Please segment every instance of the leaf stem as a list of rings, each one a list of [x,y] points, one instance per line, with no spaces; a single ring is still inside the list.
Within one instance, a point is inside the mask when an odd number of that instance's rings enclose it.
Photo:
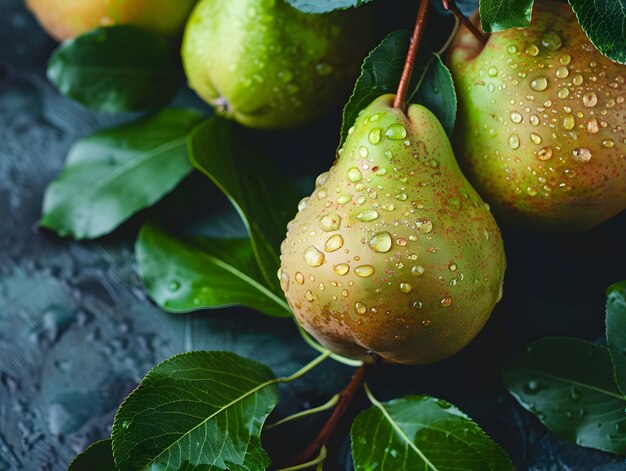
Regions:
[[[335,394],[330,400],[323,404],[319,406],[305,410],[299,412],[286,417],[272,424],[265,427],[266,430],[269,430],[280,425],[291,421],[296,420],[321,412],[325,411],[333,407],[337,404],[339,399],[339,395]]]
[[[317,357],[313,360],[291,375],[284,377],[279,378],[275,381],[282,383],[290,382],[299,378],[314,368],[328,358],[333,353],[329,350],[322,353]]]
[[[363,363],[356,372],[344,390],[339,393],[339,398],[338,403],[328,420],[318,434],[308,446],[292,460],[292,466],[305,462],[311,459],[320,448],[326,445],[351,403],[355,395],[359,390],[363,384],[367,375],[373,367],[375,363]]]
[[[327,450],[325,446],[322,446],[319,453],[318,457],[308,462],[293,466],[290,466],[286,468],[282,468],[276,471],[296,471],[300,470],[307,469],[315,465],[322,463],[326,458],[327,454]]]
[[[405,110],[406,106],[406,97],[411,79],[411,75],[413,70],[418,49],[423,33],[425,20],[427,16],[428,8],[430,0],[421,0],[413,34],[411,38],[408,51],[395,98],[393,103],[393,107],[398,109]]]
[[[452,12],[455,17],[459,20],[461,24],[467,28],[472,34],[481,44],[483,46],[487,43],[488,37],[462,13],[456,5],[455,0],[442,0],[445,9]]]

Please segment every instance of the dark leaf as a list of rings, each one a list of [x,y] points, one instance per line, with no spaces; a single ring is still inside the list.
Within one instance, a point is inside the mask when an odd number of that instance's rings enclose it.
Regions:
[[[387,471],[423,470],[460,471],[491,470],[495,471],[514,470],[512,463],[504,451],[473,421],[456,407],[444,401],[427,396],[407,396],[383,403],[373,400],[374,406],[359,415],[353,424],[351,431],[352,452],[356,471],[374,470]]]
[[[139,269],[145,288],[158,305],[169,312],[186,312],[202,309],[238,305],[246,306],[270,315],[287,317],[291,316],[291,312],[283,297],[278,295],[266,287],[255,259],[249,239],[224,239],[204,237],[198,237],[187,239],[177,239],[153,224],[145,224],[141,230],[136,247]]]
[[[142,381],[138,388],[126,398],[115,416],[112,435],[115,463],[122,470],[139,469],[196,470],[205,469],[262,471],[269,466],[270,460],[261,445],[260,432],[266,418],[278,402],[277,380],[271,370],[266,366],[231,353],[195,351],[174,356],[153,368]]]
[[[612,60],[622,64],[626,64],[626,2],[622,0],[569,0],[581,26],[591,41],[599,51]]]
[[[240,214],[249,231],[253,250],[267,286],[282,296],[276,275],[280,264],[278,255],[280,245],[285,236],[287,223],[293,217],[298,200],[298,196],[291,184],[279,175],[266,157],[257,154],[242,145],[242,138],[236,134],[239,130],[230,122],[220,118],[210,118],[193,130],[189,137],[189,156],[193,165],[211,179],[230,200]]]
[[[527,27],[530,23],[534,0],[480,0],[480,14],[481,26],[484,31],[488,33],[501,31],[513,28]]]
[[[63,172],[50,184],[45,193],[42,218],[40,224],[64,235],[80,239],[99,237],[111,231],[136,212],[153,204],[174,188],[192,169],[187,158],[186,134],[201,120],[201,115],[195,111],[180,109],[165,109],[155,115],[137,122],[100,131],[76,142],[69,152]]]
[[[59,46],[50,58],[47,73],[48,77],[62,94],[88,107],[101,112],[112,113],[141,110],[158,107],[168,102],[178,89],[181,83],[181,73],[165,40],[157,35],[133,26],[115,26],[99,28],[66,41]]]
[[[626,400],[615,384],[612,363],[606,348],[582,340],[571,338],[543,338],[533,343],[519,363],[504,373],[504,381],[509,390],[522,406],[534,414],[552,431],[563,438],[581,445],[626,456]]]
[[[112,452],[112,441],[109,439],[95,442],[78,455],[76,457],[69,466],[67,471],[115,471],[116,469]]]
[[[608,290],[606,310],[606,319],[607,341],[609,351],[614,367],[616,382],[622,393],[626,395],[626,281],[622,281],[611,286]]]

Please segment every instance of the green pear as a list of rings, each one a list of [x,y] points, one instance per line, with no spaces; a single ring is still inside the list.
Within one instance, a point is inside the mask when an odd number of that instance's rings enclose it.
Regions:
[[[325,14],[305,14],[292,7],[284,0],[201,0],[192,13],[186,27],[182,49],[183,62],[189,84],[202,98],[214,106],[218,112],[234,119],[246,126],[258,128],[283,128],[297,126],[315,119],[339,104],[343,104],[359,73],[361,62],[373,44],[374,30],[372,10],[368,6]]]
[[[465,28],[461,29],[452,47],[449,60],[458,95],[459,113],[452,144],[467,177],[499,216],[528,227],[554,231],[577,231],[595,226],[626,208],[626,122],[625,87],[626,67],[612,62],[600,53],[585,36],[569,4],[543,0],[536,3],[530,27],[491,34],[484,48]]]
[[[299,212],[289,224],[286,238],[281,246],[281,267],[278,273],[282,288],[298,322],[320,342],[341,355],[364,360],[371,359],[367,352],[377,352],[385,361],[409,364],[431,363],[452,355],[470,342],[483,326],[501,296],[505,264],[501,235],[488,207],[465,179],[456,162],[447,135],[436,117],[422,105],[411,105],[406,113],[392,106],[394,95],[385,95],[377,99],[360,113],[330,171],[318,176],[314,193],[299,204]]]
[[[122,25],[135,25],[166,36],[176,35],[182,31],[185,22],[193,6],[197,0],[26,0],[27,6],[35,15],[40,23],[54,38],[61,41],[101,26]]]

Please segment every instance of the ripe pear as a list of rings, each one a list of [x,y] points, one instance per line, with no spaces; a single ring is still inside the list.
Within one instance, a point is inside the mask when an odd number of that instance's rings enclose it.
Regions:
[[[431,363],[450,356],[465,346],[481,329],[501,296],[505,264],[505,257],[500,232],[489,210],[461,173],[446,134],[436,117],[422,105],[411,105],[406,113],[392,106],[394,95],[385,95],[378,98],[360,113],[332,168],[318,177],[314,193],[299,204],[299,212],[289,224],[286,238],[281,247],[281,267],[278,273],[282,288],[298,322],[321,343],[341,355],[364,360],[372,359],[367,352],[375,352],[386,361],[409,364]]]
[[[182,31],[186,19],[197,0],[26,0],[27,6],[34,14],[45,30],[57,40],[61,41],[101,26],[124,25],[134,25],[167,36],[172,36]]]
[[[459,111],[452,144],[467,177],[498,215],[529,227],[553,231],[575,231],[588,229],[626,209],[626,122],[625,87],[626,67],[612,62],[600,53],[585,36],[569,4],[543,0],[536,3],[530,27],[491,34],[484,48],[467,29],[461,29],[452,47],[449,60],[458,95]]]
[[[247,126],[258,128],[284,128],[296,126],[313,120],[339,104],[343,104],[358,75],[361,63],[373,44],[374,28],[372,11],[368,5],[355,9],[324,14],[305,14],[292,7],[284,0],[201,0],[192,13],[186,27],[182,49],[183,62],[189,85],[205,100],[214,106],[218,112]]]

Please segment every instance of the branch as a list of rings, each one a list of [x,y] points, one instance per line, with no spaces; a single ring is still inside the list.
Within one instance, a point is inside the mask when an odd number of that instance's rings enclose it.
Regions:
[[[324,426],[309,445],[291,461],[291,467],[307,461],[314,457],[320,448],[326,445],[351,403],[355,395],[359,390],[364,382],[367,374],[374,367],[374,363],[364,363],[359,368],[345,389],[339,393],[339,401],[333,412]]]
[[[481,44],[483,46],[487,43],[488,37],[461,12],[456,5],[455,0],[442,0],[445,9],[451,11],[454,15],[460,22],[464,26],[468,29]]]
[[[431,0],[421,0],[413,34],[411,38],[407,55],[396,95],[393,104],[394,108],[405,110],[406,104],[406,97],[411,79],[412,72],[415,64],[415,60],[423,32],[429,4]]]

